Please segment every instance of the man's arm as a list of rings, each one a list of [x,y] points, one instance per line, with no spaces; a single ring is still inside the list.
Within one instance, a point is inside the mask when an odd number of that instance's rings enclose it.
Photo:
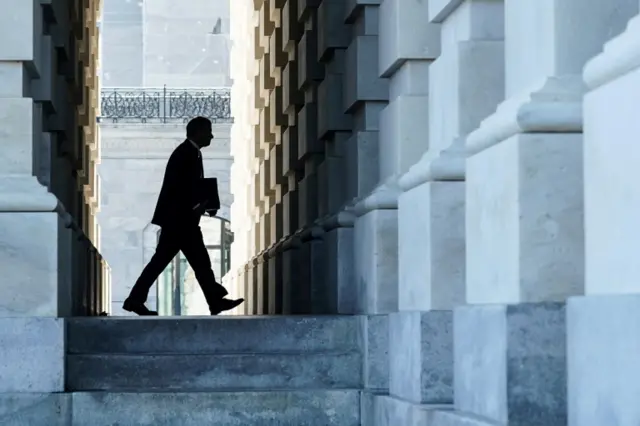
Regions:
[[[192,209],[198,202],[198,186],[200,179],[198,160],[197,156],[192,156],[187,152],[176,152],[169,160],[167,167],[167,174],[171,176],[171,181],[176,200],[184,208]]]

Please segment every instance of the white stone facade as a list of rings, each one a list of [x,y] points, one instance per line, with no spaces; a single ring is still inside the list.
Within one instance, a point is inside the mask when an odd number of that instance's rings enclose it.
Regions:
[[[637,392],[638,363],[628,356],[640,341],[633,326],[638,320],[637,248],[638,193],[632,171],[637,159],[633,140],[640,136],[637,120],[640,57],[638,1],[394,0],[281,0],[233,1],[233,87],[235,124],[232,133],[235,246],[232,280],[245,289],[246,313],[332,312],[370,315],[367,335],[380,350],[371,352],[369,362],[387,369],[365,369],[372,393],[387,392],[390,396],[365,398],[369,411],[393,424],[409,424],[407,406],[413,406],[414,420],[426,415],[419,404],[455,403],[456,414],[435,413],[436,424],[461,424],[463,413],[506,425],[633,425],[640,421],[640,412],[624,402]]]

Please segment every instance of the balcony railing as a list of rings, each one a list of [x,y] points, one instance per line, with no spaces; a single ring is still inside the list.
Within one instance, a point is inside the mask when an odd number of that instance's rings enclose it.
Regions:
[[[232,122],[230,95],[230,89],[199,89],[169,88],[165,87],[161,88],[102,88],[101,93],[101,111],[98,118],[98,122],[127,123],[184,123],[197,116],[207,117],[213,122]]]

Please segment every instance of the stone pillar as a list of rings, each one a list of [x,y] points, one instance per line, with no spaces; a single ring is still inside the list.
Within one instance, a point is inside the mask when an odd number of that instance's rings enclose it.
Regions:
[[[586,258],[585,297],[575,297],[569,300],[567,308],[568,404],[568,425],[573,426],[594,426],[604,424],[633,425],[640,422],[640,408],[630,403],[640,391],[640,369],[635,355],[640,347],[640,335],[637,328],[640,318],[640,272],[636,254],[639,248],[638,219],[640,212],[640,191],[634,182],[640,153],[636,141],[640,135],[640,125],[636,112],[640,106],[637,92],[640,82],[640,14],[629,21],[625,31],[604,45],[604,51],[587,63],[583,76],[588,89],[584,101],[585,254]],[[638,13],[638,3],[625,1],[625,7],[618,12],[630,15]],[[620,22],[616,19],[615,33],[620,32]]]
[[[631,2],[592,2],[586,8],[584,2],[557,0],[545,2],[505,0],[505,101],[465,139],[469,156],[466,171],[466,300],[472,305],[456,309],[454,324],[455,354],[455,408],[513,426],[534,424],[565,425],[567,421],[566,398],[566,363],[565,298],[584,292],[582,149],[582,100],[584,85],[581,74],[584,63],[600,49],[609,36],[622,30]]]
[[[346,20],[352,27],[350,44],[346,52],[346,69],[343,78],[343,105],[346,112],[351,115],[354,124],[352,136],[348,142],[349,198],[357,201],[354,212],[357,217],[354,224],[354,250],[355,280],[358,286],[358,313],[384,314],[397,311],[397,190],[394,176],[380,175],[379,125],[381,112],[388,103],[388,81],[381,77],[378,69],[379,47],[379,2],[354,2],[346,6]]]
[[[13,1],[1,0],[0,29],[0,147],[0,267],[2,273],[0,315],[0,417],[11,422],[18,419],[35,426],[58,424],[68,417],[70,400],[64,395],[65,335],[63,318],[74,314],[93,315],[99,307],[102,278],[101,257],[86,235],[96,238],[89,216],[96,209],[94,168],[95,128],[95,62],[97,51],[95,20],[100,5],[96,2],[81,2],[73,8],[66,2]],[[85,267],[81,282],[75,273],[73,260],[81,255],[92,268]],[[83,299],[91,303],[74,312],[74,302],[79,289],[94,297]],[[70,11],[83,7],[83,17],[73,16]],[[81,93],[82,100],[68,98],[68,93]]]

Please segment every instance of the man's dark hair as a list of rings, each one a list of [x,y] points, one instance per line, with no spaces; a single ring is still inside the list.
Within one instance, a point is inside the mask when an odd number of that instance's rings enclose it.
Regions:
[[[191,137],[206,129],[210,128],[212,124],[211,121],[207,118],[199,116],[194,118],[189,121],[186,127],[186,136]]]

